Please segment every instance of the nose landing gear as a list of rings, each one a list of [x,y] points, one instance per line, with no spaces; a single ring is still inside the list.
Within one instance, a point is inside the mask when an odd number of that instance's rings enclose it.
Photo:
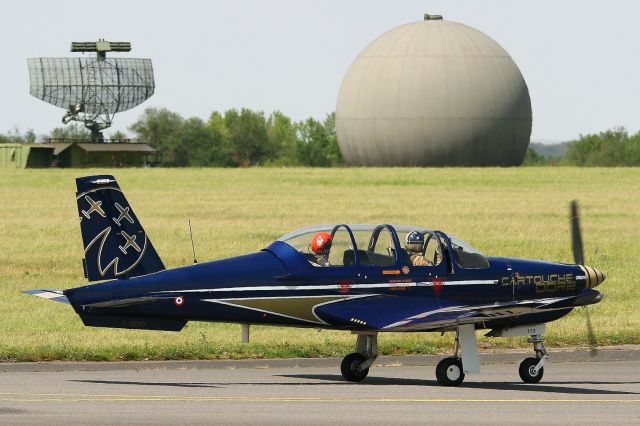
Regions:
[[[544,374],[544,366],[549,357],[544,345],[544,341],[543,337],[545,330],[545,323],[539,324],[535,324],[512,327],[510,328],[506,327],[492,330],[485,335],[492,337],[506,337],[529,336],[528,342],[533,344],[534,350],[536,356],[527,358],[522,361],[519,367],[519,375],[524,383],[539,383]]]
[[[533,343],[536,357],[525,358],[521,363],[519,369],[519,374],[523,382],[528,383],[539,383],[544,374],[544,365],[549,356],[545,348],[542,334],[531,335],[531,336],[528,340],[529,343]]]

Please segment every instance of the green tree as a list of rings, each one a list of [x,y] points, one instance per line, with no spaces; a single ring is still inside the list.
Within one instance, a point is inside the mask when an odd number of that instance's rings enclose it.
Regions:
[[[144,140],[160,151],[162,155],[162,160],[161,164],[165,166],[184,166],[188,165],[189,159],[189,153],[188,142],[184,141],[182,136],[184,123],[184,119],[180,115],[165,108],[147,108],[139,119],[128,128],[133,132],[137,138]]]
[[[231,153],[231,161],[233,165],[241,167],[260,165],[265,163],[275,155],[275,149],[270,145],[266,127],[266,121],[263,112],[255,112],[245,108],[239,112],[234,109],[227,111],[224,116],[225,127],[227,128],[228,142]]]
[[[223,146],[224,142],[222,134],[217,128],[210,126],[202,120],[198,118],[190,118],[183,124],[182,138],[189,150],[188,157],[189,157],[188,164],[191,166],[205,167],[206,166],[223,166],[227,165],[226,157],[223,153],[224,149]]]
[[[640,166],[640,131],[629,137],[626,143],[625,155],[626,163],[625,165],[632,166]]]
[[[344,164],[344,160],[338,144],[337,135],[335,127],[335,112],[328,114],[323,123],[328,140],[326,147],[326,155],[332,166]]]
[[[23,137],[25,143],[35,143],[36,141],[36,135],[33,129],[28,129],[25,133]]]
[[[569,146],[565,155],[564,160],[565,164],[581,166],[629,166],[640,165],[640,133],[630,136],[625,128],[619,127],[596,134],[581,135],[578,140]]]
[[[214,165],[224,167],[229,167],[234,165],[232,158],[232,149],[229,132],[226,125],[224,114],[215,111],[211,114],[207,124],[207,126],[213,137],[219,142],[215,144],[217,151],[217,156]]]
[[[0,143],[36,143],[36,137],[35,133],[32,128],[23,133],[20,128],[16,126],[12,129],[6,134],[0,134]]]
[[[525,157],[522,164],[524,166],[537,166],[549,164],[544,156],[539,154],[533,149],[529,147],[527,150]]]
[[[115,132],[109,136],[109,139],[114,140],[120,141],[121,140],[125,140],[129,139],[125,132],[119,131],[117,131]]]
[[[91,132],[82,125],[77,123],[72,123],[74,124],[69,124],[63,127],[58,127],[54,128],[48,136],[45,136],[45,139],[70,139],[85,140],[89,140],[91,136]]]
[[[301,164],[308,166],[325,167],[334,166],[342,163],[343,161],[337,141],[335,126],[335,114],[329,114],[323,123],[311,118],[297,124],[298,156]]]
[[[270,165],[289,166],[301,165],[297,150],[298,146],[296,136],[297,138],[296,126],[289,117],[278,111],[271,113],[267,121],[267,135],[270,146],[274,153],[272,157],[269,161]]]

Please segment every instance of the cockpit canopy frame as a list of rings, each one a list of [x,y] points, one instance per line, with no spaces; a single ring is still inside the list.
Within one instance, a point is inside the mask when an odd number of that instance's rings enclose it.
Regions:
[[[286,243],[307,256],[312,254],[309,243],[313,235],[318,232],[328,232],[334,240],[332,250],[334,254],[330,260],[331,266],[348,266],[352,265],[375,266],[400,266],[410,264],[409,259],[403,243],[405,235],[416,230],[426,236],[422,254],[435,263],[437,257],[435,253],[444,257],[452,273],[452,260],[461,268],[483,269],[488,267],[488,261],[479,251],[463,241],[453,236],[449,236],[441,231],[436,231],[417,226],[386,224],[375,225],[369,224],[321,224],[295,230],[282,236],[278,240]]]

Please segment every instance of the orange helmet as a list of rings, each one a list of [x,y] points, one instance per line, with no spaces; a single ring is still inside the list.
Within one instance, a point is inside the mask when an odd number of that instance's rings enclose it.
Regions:
[[[325,232],[318,232],[312,237],[311,244],[311,248],[315,254],[325,254],[329,252],[332,243],[332,239],[331,235]]]

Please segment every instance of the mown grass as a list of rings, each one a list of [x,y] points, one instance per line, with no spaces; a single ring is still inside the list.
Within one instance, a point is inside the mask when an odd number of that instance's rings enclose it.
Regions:
[[[112,172],[117,178],[168,268],[192,262],[187,220],[191,218],[198,258],[203,261],[258,250],[288,230],[316,223],[407,223],[440,229],[463,238],[486,254],[563,261],[571,261],[568,221],[568,200],[580,199],[587,264],[603,269],[609,277],[600,288],[607,298],[589,310],[600,344],[640,343],[639,282],[637,271],[640,257],[640,169],[629,168],[389,169],[354,168],[320,169],[257,168],[253,169],[137,169],[99,170],[0,170],[0,360],[103,360],[339,356],[351,351],[355,339],[349,333],[269,327],[252,327],[251,344],[240,344],[240,326],[227,324],[191,323],[180,333],[86,328],[68,306],[21,294],[21,290],[37,288],[66,288],[84,284],[81,267],[82,249],[74,197],[76,176]],[[424,353],[450,350],[451,336],[418,333],[381,335],[379,348],[383,354]],[[554,346],[586,344],[584,317],[581,309],[548,326],[547,342]],[[524,339],[482,339],[484,348],[526,346]]]

